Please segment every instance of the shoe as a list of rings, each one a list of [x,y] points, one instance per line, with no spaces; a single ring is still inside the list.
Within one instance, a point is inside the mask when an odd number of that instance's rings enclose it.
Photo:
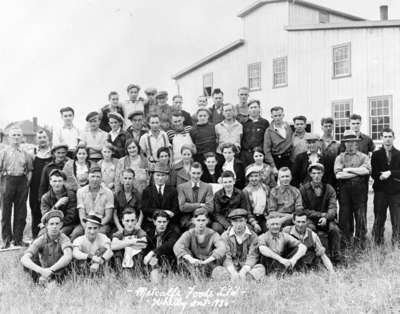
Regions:
[[[2,250],[10,248],[11,243],[9,242],[11,241],[6,241],[1,247]]]
[[[23,247],[28,247],[29,245],[29,243],[22,241],[15,241],[14,246]]]

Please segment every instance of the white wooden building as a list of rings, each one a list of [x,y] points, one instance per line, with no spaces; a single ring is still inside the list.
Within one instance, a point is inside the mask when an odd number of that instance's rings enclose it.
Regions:
[[[248,86],[251,90],[250,97],[261,99],[263,116],[269,117],[269,108],[275,105],[281,105],[286,108],[286,119],[290,120],[298,114],[304,114],[308,119],[314,132],[320,133],[320,118],[331,116],[335,119],[335,133],[338,140],[348,124],[348,118],[351,113],[361,114],[363,118],[362,130],[377,141],[379,131],[385,126],[392,126],[400,139],[400,20],[387,20],[387,7],[381,7],[381,21],[372,21],[300,0],[271,0],[258,1],[238,14],[243,24],[243,37],[175,74],[178,91],[184,98],[186,109],[193,111],[198,96],[209,92],[214,88],[221,88],[224,92],[226,102],[237,103],[237,88],[243,86]]]

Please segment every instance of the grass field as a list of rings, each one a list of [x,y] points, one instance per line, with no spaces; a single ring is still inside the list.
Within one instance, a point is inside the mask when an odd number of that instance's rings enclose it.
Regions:
[[[233,286],[228,282],[219,282],[207,281],[195,282],[179,276],[174,276],[167,279],[159,286],[155,286],[143,279],[124,278],[118,279],[111,273],[100,279],[78,278],[68,280],[61,286],[52,284],[44,288],[32,284],[29,277],[22,271],[18,259],[21,252],[0,253],[0,313],[182,313],[359,313],[400,313],[400,249],[392,249],[389,245],[382,248],[373,248],[359,256],[351,256],[349,266],[337,269],[336,276],[330,277],[324,271],[305,274],[295,274],[279,279],[274,276],[269,276],[261,283],[245,283]],[[371,206],[369,206],[369,228],[373,220]],[[389,221],[387,222],[386,240],[390,235]]]

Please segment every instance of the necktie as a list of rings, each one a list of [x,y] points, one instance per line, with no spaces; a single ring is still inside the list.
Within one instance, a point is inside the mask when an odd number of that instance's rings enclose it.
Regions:
[[[156,248],[159,248],[162,244],[162,236],[161,234],[157,234],[156,237]]]
[[[386,152],[387,158],[387,164],[390,165],[391,163],[391,150],[387,150]]]
[[[199,188],[196,184],[195,187],[194,185],[192,189],[193,191],[193,200],[196,204],[198,202],[198,198]]]
[[[162,187],[160,184],[158,190],[158,195],[160,199],[161,199],[163,195],[162,194]]]

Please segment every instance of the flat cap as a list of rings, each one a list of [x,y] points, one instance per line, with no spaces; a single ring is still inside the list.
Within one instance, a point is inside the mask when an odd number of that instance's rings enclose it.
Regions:
[[[86,224],[86,222],[90,222],[98,225],[102,225],[102,218],[94,214],[91,214],[87,215],[87,216],[83,218],[83,220]]]
[[[259,173],[261,169],[259,169],[261,168],[255,165],[251,165],[246,168],[245,176],[247,177],[252,173],[256,172]]]
[[[319,136],[313,133],[306,133],[304,137],[306,141],[318,141],[320,140]]]
[[[151,94],[156,95],[157,93],[157,89],[153,87],[150,87],[146,88],[144,92],[146,93],[144,94]]]
[[[56,145],[52,147],[51,152],[52,153],[53,153],[57,150],[62,149],[68,150],[68,145],[66,144],[58,144],[60,145]]]
[[[137,110],[132,112],[128,115],[128,119],[130,120],[134,117],[140,115],[144,116],[144,112],[139,110]]]
[[[120,114],[116,112],[110,112],[108,115],[109,120],[111,118],[115,119],[121,123],[122,124],[124,123],[124,119],[121,114]]]
[[[67,180],[67,176],[66,176],[65,172],[59,169],[55,169],[51,170],[49,174],[49,178],[54,175],[56,174],[57,175],[61,177],[65,180]]]
[[[86,117],[86,121],[88,122],[92,119],[96,117],[99,117],[100,116],[99,112],[91,111],[93,112],[88,113]]]
[[[310,172],[312,171],[310,170],[316,169],[321,170],[323,172],[325,171],[325,167],[320,163],[313,163],[309,165],[307,169],[309,173]]]
[[[228,218],[233,220],[234,219],[242,217],[247,218],[248,216],[248,211],[242,208],[235,208],[237,209],[233,209],[228,215]]]
[[[136,88],[139,92],[140,90],[140,86],[136,84],[129,84],[127,88],[127,92],[129,92],[131,89]]]
[[[101,172],[101,167],[99,165],[95,164],[94,164],[90,167],[89,172],[89,173],[93,173],[100,172],[101,174],[102,170]]]
[[[59,210],[54,210],[54,209],[49,211],[42,216],[41,221],[44,225],[45,224],[52,218],[56,217],[60,218],[61,222],[63,220],[64,216],[63,212]]]
[[[168,92],[166,91],[160,91],[156,94],[155,98],[157,99],[158,98],[163,98],[168,96]]]
[[[354,131],[350,130],[345,130],[342,137],[341,141],[344,142],[356,141],[360,141],[361,139],[357,137],[356,133]]]
[[[202,215],[208,215],[208,213],[206,209],[204,208],[199,208],[195,209],[193,213],[193,217],[196,217]]]

